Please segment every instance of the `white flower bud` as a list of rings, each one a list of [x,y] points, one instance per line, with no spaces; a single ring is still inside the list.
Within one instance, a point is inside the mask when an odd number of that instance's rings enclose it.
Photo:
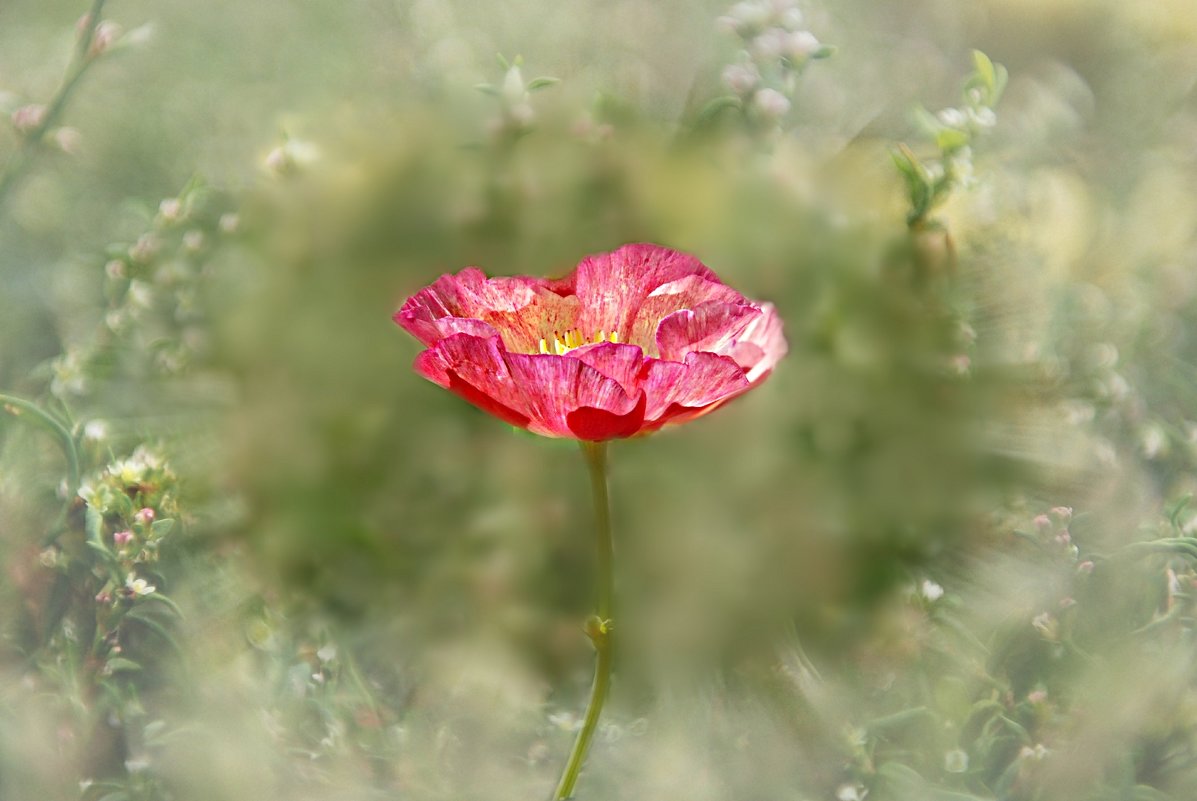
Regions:
[[[177,221],[182,217],[183,207],[181,201],[177,198],[169,198],[161,201],[159,207],[159,214],[165,222],[172,223]]]
[[[769,120],[778,120],[790,111],[791,103],[782,93],[770,88],[766,88],[756,93],[753,99],[754,106],[761,116]]]
[[[755,65],[751,63],[729,65],[722,73],[722,80],[725,85],[738,95],[747,96],[754,91],[760,80],[760,75]]]
[[[804,63],[820,49],[820,42],[810,31],[800,30],[788,34],[785,38],[784,53],[790,60],[796,63]]]
[[[71,155],[77,155],[82,139],[82,135],[77,129],[65,126],[57,128],[51,133],[51,137],[55,145],[64,153]]]
[[[781,26],[790,31],[798,31],[801,27],[804,20],[802,12],[797,8],[789,8],[782,13],[780,22]]]
[[[788,35],[784,30],[777,28],[772,28],[765,31],[753,39],[749,48],[754,57],[761,60],[767,61],[779,58],[786,50]]]
[[[514,107],[527,101],[528,93],[519,66],[512,66],[506,73],[501,91],[502,98],[509,106]]]

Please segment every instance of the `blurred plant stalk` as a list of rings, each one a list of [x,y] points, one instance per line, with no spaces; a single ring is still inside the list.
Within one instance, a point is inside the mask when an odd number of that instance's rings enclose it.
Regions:
[[[32,161],[32,156],[60,117],[74,91],[89,68],[111,43],[104,37],[97,37],[101,24],[101,16],[106,0],[93,0],[90,10],[79,21],[76,47],[63,81],[48,104],[37,111],[28,130],[22,132],[21,142],[17,148],[8,158],[0,171],[0,211],[8,197],[24,175]]]
[[[597,555],[596,568],[598,575],[596,613],[587,620],[586,631],[596,650],[596,669],[590,697],[584,719],[553,797],[553,801],[562,801],[570,798],[584,762],[609,690],[613,658],[612,635],[612,611],[614,591],[613,556],[613,544],[608,487],[607,443],[582,441],[580,445],[588,466],[595,509]]]

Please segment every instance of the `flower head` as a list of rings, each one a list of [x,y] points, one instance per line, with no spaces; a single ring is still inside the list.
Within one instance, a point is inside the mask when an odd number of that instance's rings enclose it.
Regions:
[[[541,435],[595,441],[634,436],[704,415],[761,382],[787,350],[780,320],[772,306],[746,300],[694,257],[656,245],[638,244],[585,258],[570,275],[557,280],[526,277],[488,278],[475,267],[444,276],[406,301],[393,319],[426,346],[413,365],[419,374],[511,424]]]

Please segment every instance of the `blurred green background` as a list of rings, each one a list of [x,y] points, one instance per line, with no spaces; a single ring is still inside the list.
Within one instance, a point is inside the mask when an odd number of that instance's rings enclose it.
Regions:
[[[514,433],[409,370],[419,347],[389,320],[403,299],[441,274],[475,264],[491,274],[562,275],[585,255],[642,240],[692,252],[743,293],[778,305],[792,352],[764,385],[710,418],[612,447],[620,610],[617,681],[578,799],[1176,799],[1197,798],[1197,699],[1193,661],[1194,517],[1184,504],[1197,464],[1195,105],[1197,10],[1184,0],[1127,4],[1085,0],[801,4],[802,27],[837,51],[803,68],[777,121],[718,108],[724,67],[743,59],[714,2],[415,2],[197,3],[109,0],[103,14],[123,31],[88,67],[43,146],[29,147],[19,126],[0,125],[0,165],[28,157],[0,206],[0,392],[31,401],[63,423],[78,450],[84,486],[104,484],[106,467],[144,445],[169,461],[173,528],[144,574],[180,611],[128,626],[95,612],[108,569],[84,543],[92,530],[54,439],[11,403],[0,432],[0,799],[536,799],[549,796],[585,700],[592,652],[579,627],[592,601],[590,498],[575,445]],[[975,48],[1009,68],[995,127],[972,146],[972,170],[925,228],[912,228],[892,150],[902,141],[930,164],[937,152],[910,112],[958,105]],[[0,106],[9,114],[53,97],[76,47],[79,0],[0,1]],[[560,79],[529,96],[477,91],[511,78],[495,55],[522,56],[521,77]]]

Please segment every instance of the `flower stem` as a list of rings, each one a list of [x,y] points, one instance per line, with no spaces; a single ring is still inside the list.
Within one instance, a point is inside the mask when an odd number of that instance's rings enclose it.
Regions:
[[[25,135],[17,150],[12,153],[0,171],[0,207],[23,176],[31,162],[33,153],[41,144],[48,131],[55,125],[62,114],[74,90],[95,59],[91,52],[91,48],[106,0],[93,0],[90,10],[84,18],[85,24],[79,32],[74,53],[64,78],[58,89],[47,105],[40,123]]]
[[[553,797],[554,801],[563,801],[570,798],[582,767],[608,693],[613,659],[612,636],[612,612],[614,589],[613,562],[613,547],[608,490],[607,447],[606,442],[582,442],[581,446],[588,465],[595,509],[597,544],[597,557],[596,566],[598,575],[596,613],[587,620],[586,631],[596,649],[596,669],[590,697],[583,722]]]

